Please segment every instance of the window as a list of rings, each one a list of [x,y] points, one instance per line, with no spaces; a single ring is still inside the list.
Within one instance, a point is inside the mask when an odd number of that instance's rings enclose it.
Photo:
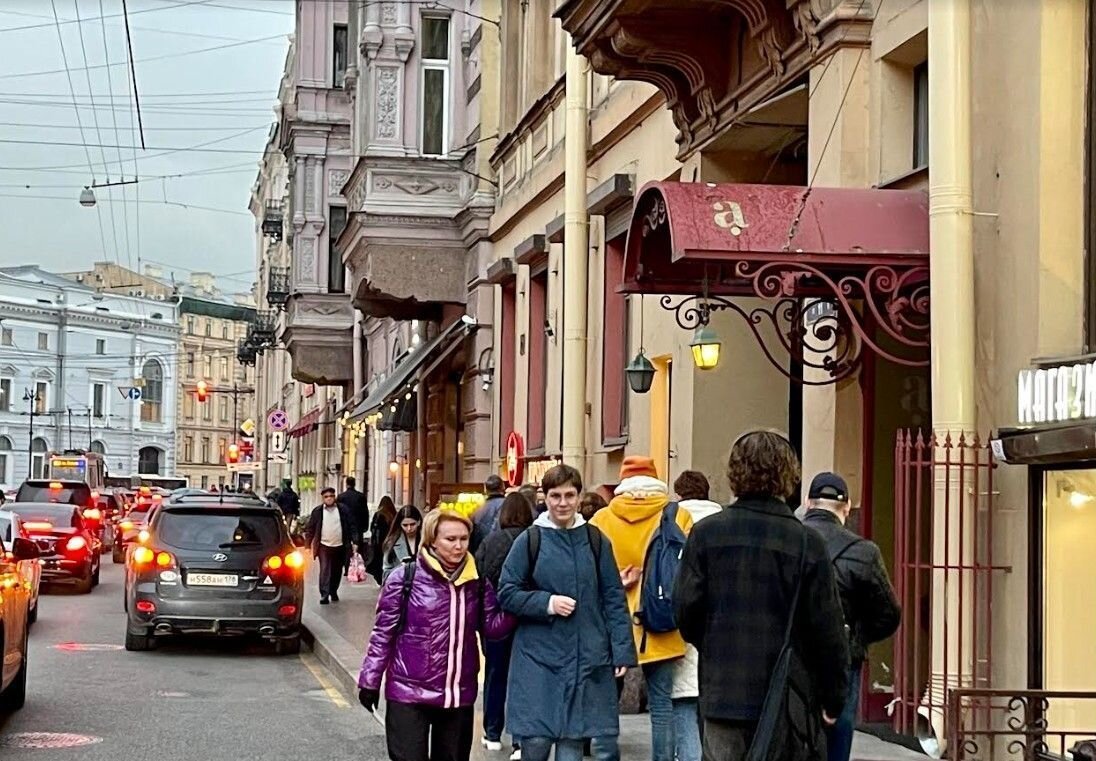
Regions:
[[[13,346],[13,333],[11,328],[3,327],[5,328],[0,329],[0,344],[7,346]]]
[[[35,381],[35,391],[34,414],[45,414],[49,408],[49,385],[48,381]]]
[[[335,242],[345,227],[347,219],[347,211],[345,206],[329,206],[329,222],[328,226],[329,238],[328,289],[329,293],[343,293],[345,288],[345,267],[340,256],[336,251]]]
[[[222,325],[222,339],[227,340],[229,339],[229,327],[227,323]]]
[[[195,403],[193,394],[189,393],[184,393],[183,404],[183,412],[184,416],[188,421],[194,418],[194,405]]]
[[[195,358],[193,352],[186,352],[186,372],[188,377],[193,377],[195,368]]]
[[[620,236],[607,242],[605,248],[603,283],[604,306],[603,312],[602,383],[602,442],[608,444],[620,443],[626,434],[627,398],[625,368],[628,346],[628,303],[625,296],[617,292],[623,272],[625,236]]]
[[[208,437],[202,437],[201,442],[201,462],[206,463],[210,463],[210,441]]]
[[[49,348],[49,337],[48,333],[44,332],[38,332],[38,349],[46,352]]]
[[[449,69],[449,18],[425,16],[422,20],[422,113],[421,150],[424,155],[442,155],[447,154]]]
[[[193,437],[189,436],[184,437],[183,456],[183,460],[188,463],[192,461],[193,455]]]
[[[213,373],[212,372],[212,357],[208,355],[203,357],[203,378],[211,378]]]
[[[221,396],[219,400],[219,418],[222,423],[227,423],[229,419],[228,414],[228,398],[225,396]]]
[[[97,419],[103,419],[106,415],[106,404],[107,400],[106,389],[106,384],[102,383],[93,383],[91,389],[91,397],[90,404],[92,416]]]
[[[5,412],[11,411],[12,407],[12,378],[0,378],[0,411]]]
[[[204,490],[209,488],[209,476],[204,474],[201,478],[201,488]]]
[[[187,317],[187,334],[195,334],[195,317]]]
[[[227,357],[221,357],[219,362],[220,366],[220,379],[223,381],[227,381],[229,378],[229,366]]]
[[[105,355],[106,351],[106,343],[105,339],[96,339],[95,350],[96,355]]]
[[[142,391],[141,418],[143,422],[162,422],[163,386],[163,369],[158,361],[149,359],[142,368],[142,375],[145,385]]]
[[[340,88],[344,85],[348,56],[348,26],[343,24],[335,24],[333,30],[333,88]]]
[[[212,337],[212,320],[206,320],[205,325],[205,337]]]
[[[138,470],[140,474],[156,475],[160,474],[162,465],[162,451],[155,447],[147,446],[140,449],[138,455]]]
[[[12,454],[13,448],[12,442],[10,438],[6,436],[0,436],[0,483],[6,484],[11,484],[13,480],[12,468],[13,464],[13,458]]]
[[[32,441],[31,448],[31,478],[45,478],[46,464],[45,460],[48,449],[48,444],[44,439],[36,438]]]
[[[95,440],[90,444],[89,449],[92,452],[105,456],[106,454],[105,446],[103,442],[99,440]]]
[[[203,419],[208,422],[212,421],[213,417],[212,413],[213,407],[212,403],[208,401],[201,405],[203,410]]]
[[[928,64],[924,63],[914,68],[914,119],[913,142],[913,168],[916,169],[928,166],[929,158],[929,97]]]
[[[530,278],[528,338],[528,384],[529,392],[527,396],[527,446],[530,451],[543,450],[545,446],[546,390],[548,344],[545,328],[547,314],[548,280],[546,271]]]

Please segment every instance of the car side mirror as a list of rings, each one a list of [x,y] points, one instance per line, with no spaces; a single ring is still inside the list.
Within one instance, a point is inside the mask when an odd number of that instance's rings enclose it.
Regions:
[[[20,537],[16,537],[13,542],[12,555],[14,560],[18,561],[39,559],[40,555],[40,551],[37,545],[33,541]]]

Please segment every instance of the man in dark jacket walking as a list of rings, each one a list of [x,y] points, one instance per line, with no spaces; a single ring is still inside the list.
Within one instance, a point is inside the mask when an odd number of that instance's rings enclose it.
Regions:
[[[282,487],[277,497],[277,502],[287,521],[291,521],[294,517],[299,517],[301,505],[299,495],[293,490],[290,479],[283,479]]]
[[[774,668],[781,650],[802,563],[802,585],[791,631],[793,649],[814,684],[810,721],[832,724],[845,704],[849,664],[848,645],[831,565],[820,535],[803,527],[785,501],[799,482],[799,460],[787,439],[775,432],[755,431],[742,435],[733,445],[728,463],[728,480],[737,499],[729,508],[698,523],[688,538],[674,588],[675,615],[683,638],[698,649],[700,662],[700,714],[703,720],[703,758],[707,761],[742,761],[751,745]],[[821,758],[824,741],[818,728],[811,758]]]
[[[860,692],[861,673],[868,645],[885,639],[895,633],[900,621],[900,608],[877,545],[860,537],[845,527],[851,509],[848,489],[844,479],[833,473],[820,473],[813,479],[808,494],[808,511],[803,519],[804,524],[815,530],[823,539],[833,567],[848,633],[850,650],[849,690],[843,710],[829,733],[828,761],[849,761]]]
[[[359,549],[364,552],[365,544],[362,536],[370,525],[368,504],[364,494],[356,490],[356,478],[348,475],[345,479],[345,490],[337,498],[337,502],[350,510],[356,528],[359,533],[355,535],[354,540],[358,545]],[[367,560],[363,556],[363,563]]]
[[[504,498],[505,485],[502,479],[497,475],[492,474],[484,481],[485,501],[472,515],[473,529],[469,547],[469,551],[474,555],[485,538],[490,534],[499,529],[499,518]]]
[[[319,578],[320,604],[325,605],[332,601],[339,602],[338,591],[344,568],[347,564],[351,553],[357,550],[355,539],[357,532],[350,510],[336,501],[335,488],[326,487],[321,492],[323,504],[315,508],[310,515],[305,532],[314,557],[319,560]]]

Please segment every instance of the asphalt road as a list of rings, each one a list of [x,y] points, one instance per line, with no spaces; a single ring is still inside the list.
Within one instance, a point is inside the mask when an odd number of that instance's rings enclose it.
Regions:
[[[297,757],[335,761],[380,761],[387,757],[380,727],[355,703],[350,703],[333,688],[334,680],[311,655],[276,657],[263,643],[191,641],[166,644],[149,653],[131,653],[123,650],[124,621],[120,567],[111,564],[107,555],[100,586],[84,597],[60,591],[42,595],[39,622],[31,630],[28,698],[25,708],[0,723],[0,759],[96,761],[153,758],[159,761],[234,761],[253,758],[282,759]],[[25,749],[38,743],[50,746],[43,749]],[[91,744],[56,747],[74,742]]]

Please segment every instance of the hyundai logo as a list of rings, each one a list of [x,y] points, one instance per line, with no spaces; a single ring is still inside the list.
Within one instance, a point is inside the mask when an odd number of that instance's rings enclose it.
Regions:
[[[212,556],[214,561],[220,562],[224,562],[228,560],[228,556],[223,553],[217,553]]]

